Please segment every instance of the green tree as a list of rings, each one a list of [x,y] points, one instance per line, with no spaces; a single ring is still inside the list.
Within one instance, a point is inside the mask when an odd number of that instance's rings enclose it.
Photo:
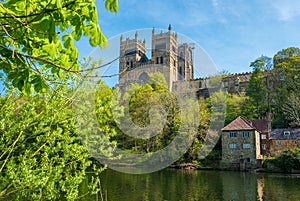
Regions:
[[[92,171],[93,164],[96,165],[90,154],[81,143],[81,139],[75,131],[74,121],[71,108],[72,100],[64,98],[72,94],[72,90],[66,89],[54,94],[44,94],[43,97],[38,96],[30,97],[21,96],[15,92],[8,92],[5,96],[0,98],[0,184],[0,198],[14,199],[19,200],[59,200],[63,199],[72,200],[76,199],[79,195],[78,187],[86,177],[88,168]],[[89,185],[96,186],[97,180],[96,177]],[[95,166],[95,171],[99,173],[102,169]],[[93,193],[97,192],[95,187]]]
[[[78,53],[74,42],[79,40],[84,36],[89,37],[90,45],[105,47],[107,41],[100,28],[95,0],[33,0],[29,1],[23,0],[5,0],[0,2],[0,69],[6,74],[7,82],[22,91],[28,94],[34,90],[38,92],[47,90],[50,84],[64,78],[70,73],[77,73],[81,72],[78,63]],[[118,0],[105,0],[105,8],[113,12],[117,12],[118,8]]]
[[[104,47],[107,41],[99,28],[97,10],[94,0],[69,0],[65,1],[57,0],[26,1],[9,0],[0,2],[0,31],[1,35],[0,42],[0,70],[4,72],[8,90],[6,95],[0,99],[0,198],[30,200],[73,200],[79,197],[79,186],[86,177],[88,168],[95,175],[104,170],[95,161],[83,145],[83,141],[76,131],[71,106],[77,79],[74,75],[78,75],[84,71],[78,61],[78,54],[74,43],[83,36],[90,37],[90,45]],[[113,12],[117,12],[118,0],[105,0],[105,8]],[[99,178],[93,176],[90,183],[91,193],[97,193]],[[107,113],[107,106],[103,102],[101,110]],[[22,93],[16,92],[15,88],[19,89]],[[50,86],[52,90],[47,91]]]
[[[226,114],[225,125],[229,124],[232,121],[239,116],[243,115],[244,116],[249,119],[249,115],[246,115],[246,111],[243,110],[245,109],[243,106],[248,97],[244,95],[232,94],[227,93],[226,96],[227,96],[226,101],[227,106],[226,109]]]
[[[288,97],[286,102],[285,102],[283,106],[283,110],[285,117],[291,122],[289,123],[291,127],[299,127],[300,125],[300,98],[299,94],[291,93]]]
[[[174,137],[178,129],[179,122],[178,115],[179,111],[177,105],[176,100],[173,94],[168,90],[166,82],[164,76],[160,73],[152,73],[154,74],[149,74],[149,78],[146,85],[142,86],[136,84],[132,86],[129,90],[133,90],[134,94],[130,97],[129,106],[129,112],[133,122],[137,125],[141,127],[146,127],[150,125],[151,121],[156,120],[161,121],[161,116],[150,116],[150,110],[155,106],[161,107],[160,110],[165,112],[166,116],[166,120],[165,124],[160,132],[155,136],[148,139],[140,139],[128,138],[124,141],[131,142],[130,146],[134,152],[135,151],[145,153],[153,152],[161,149],[168,145]],[[152,124],[151,126],[158,126]]]
[[[245,108],[251,108],[254,110],[252,111],[253,117],[251,118],[261,118],[265,117],[265,114],[268,109],[268,99],[267,92],[268,94],[266,83],[266,79],[263,73],[265,69],[266,63],[264,59],[262,58],[258,58],[258,59],[251,63],[249,66],[253,68],[253,72],[249,82],[249,85],[246,91],[246,95],[250,98],[246,99]]]
[[[191,146],[187,152],[178,162],[183,163],[189,163],[193,162],[194,163],[198,161],[200,152],[205,138],[206,137],[209,126],[211,114],[209,106],[210,105],[209,100],[205,100],[200,98],[198,101],[199,107],[199,119],[197,135],[195,137]]]
[[[296,148],[292,149],[287,149],[283,151],[280,155],[273,160],[272,161],[273,164],[285,171],[290,172],[294,169],[298,170],[300,166],[300,150],[299,148]]]
[[[276,76],[276,80],[277,84],[273,92],[274,96],[273,97],[274,102],[273,107],[274,113],[274,124],[278,127],[286,127],[294,120],[290,119],[292,114],[286,110],[288,106],[292,104],[293,100],[291,94],[298,95],[300,91],[299,92],[300,86],[300,55],[300,48],[291,47],[282,50],[277,53],[274,57],[274,72]]]

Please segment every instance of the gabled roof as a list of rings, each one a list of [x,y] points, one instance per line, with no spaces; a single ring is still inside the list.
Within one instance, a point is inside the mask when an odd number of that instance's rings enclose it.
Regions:
[[[268,123],[266,119],[261,119],[257,120],[251,120],[253,128],[254,126],[256,130],[261,133],[265,133],[268,132]]]
[[[272,130],[270,135],[270,139],[276,140],[293,139],[300,139],[300,128],[285,128],[283,129],[276,129]]]
[[[255,130],[255,129],[254,125],[253,127],[251,121],[249,121],[240,116],[238,117],[222,129],[222,131],[227,131],[244,130]]]

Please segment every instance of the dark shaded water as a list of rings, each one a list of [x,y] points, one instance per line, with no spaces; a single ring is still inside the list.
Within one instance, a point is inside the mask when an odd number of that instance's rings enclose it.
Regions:
[[[282,201],[289,200],[293,201],[300,200],[300,175],[268,174],[256,174],[240,172],[206,171],[190,171],[166,169],[161,171],[144,175],[133,175],[121,173],[110,170],[105,171],[101,175],[101,180],[103,200],[114,201],[196,201],[201,200],[205,201],[226,200],[239,200],[244,201],[261,200]],[[97,200],[101,200],[100,195]],[[96,200],[94,196],[91,200]]]

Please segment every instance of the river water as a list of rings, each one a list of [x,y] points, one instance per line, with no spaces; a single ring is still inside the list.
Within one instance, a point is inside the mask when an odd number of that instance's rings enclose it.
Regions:
[[[250,201],[257,200],[284,201],[288,200],[295,201],[300,200],[300,175],[292,175],[268,173],[269,174],[258,174],[242,172],[220,171],[205,171],[199,170],[195,171],[168,169],[162,171],[141,175],[134,175],[122,173],[111,170],[104,171],[101,175],[101,181],[102,197],[98,195],[98,200],[119,201],[196,201],[201,200],[205,201],[228,200]],[[95,201],[95,197],[89,198]]]

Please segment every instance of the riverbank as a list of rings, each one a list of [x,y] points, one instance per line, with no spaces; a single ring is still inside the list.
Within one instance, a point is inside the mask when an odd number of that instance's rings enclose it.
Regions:
[[[229,167],[215,166],[203,166],[192,163],[185,163],[183,164],[178,164],[169,166],[169,168],[175,169],[194,170],[214,171],[229,171],[242,172],[261,173],[273,173],[292,174],[300,174],[300,170],[293,169],[289,171],[284,170],[277,167],[268,165],[267,167],[258,168],[254,169],[249,169],[241,170],[238,168]]]

